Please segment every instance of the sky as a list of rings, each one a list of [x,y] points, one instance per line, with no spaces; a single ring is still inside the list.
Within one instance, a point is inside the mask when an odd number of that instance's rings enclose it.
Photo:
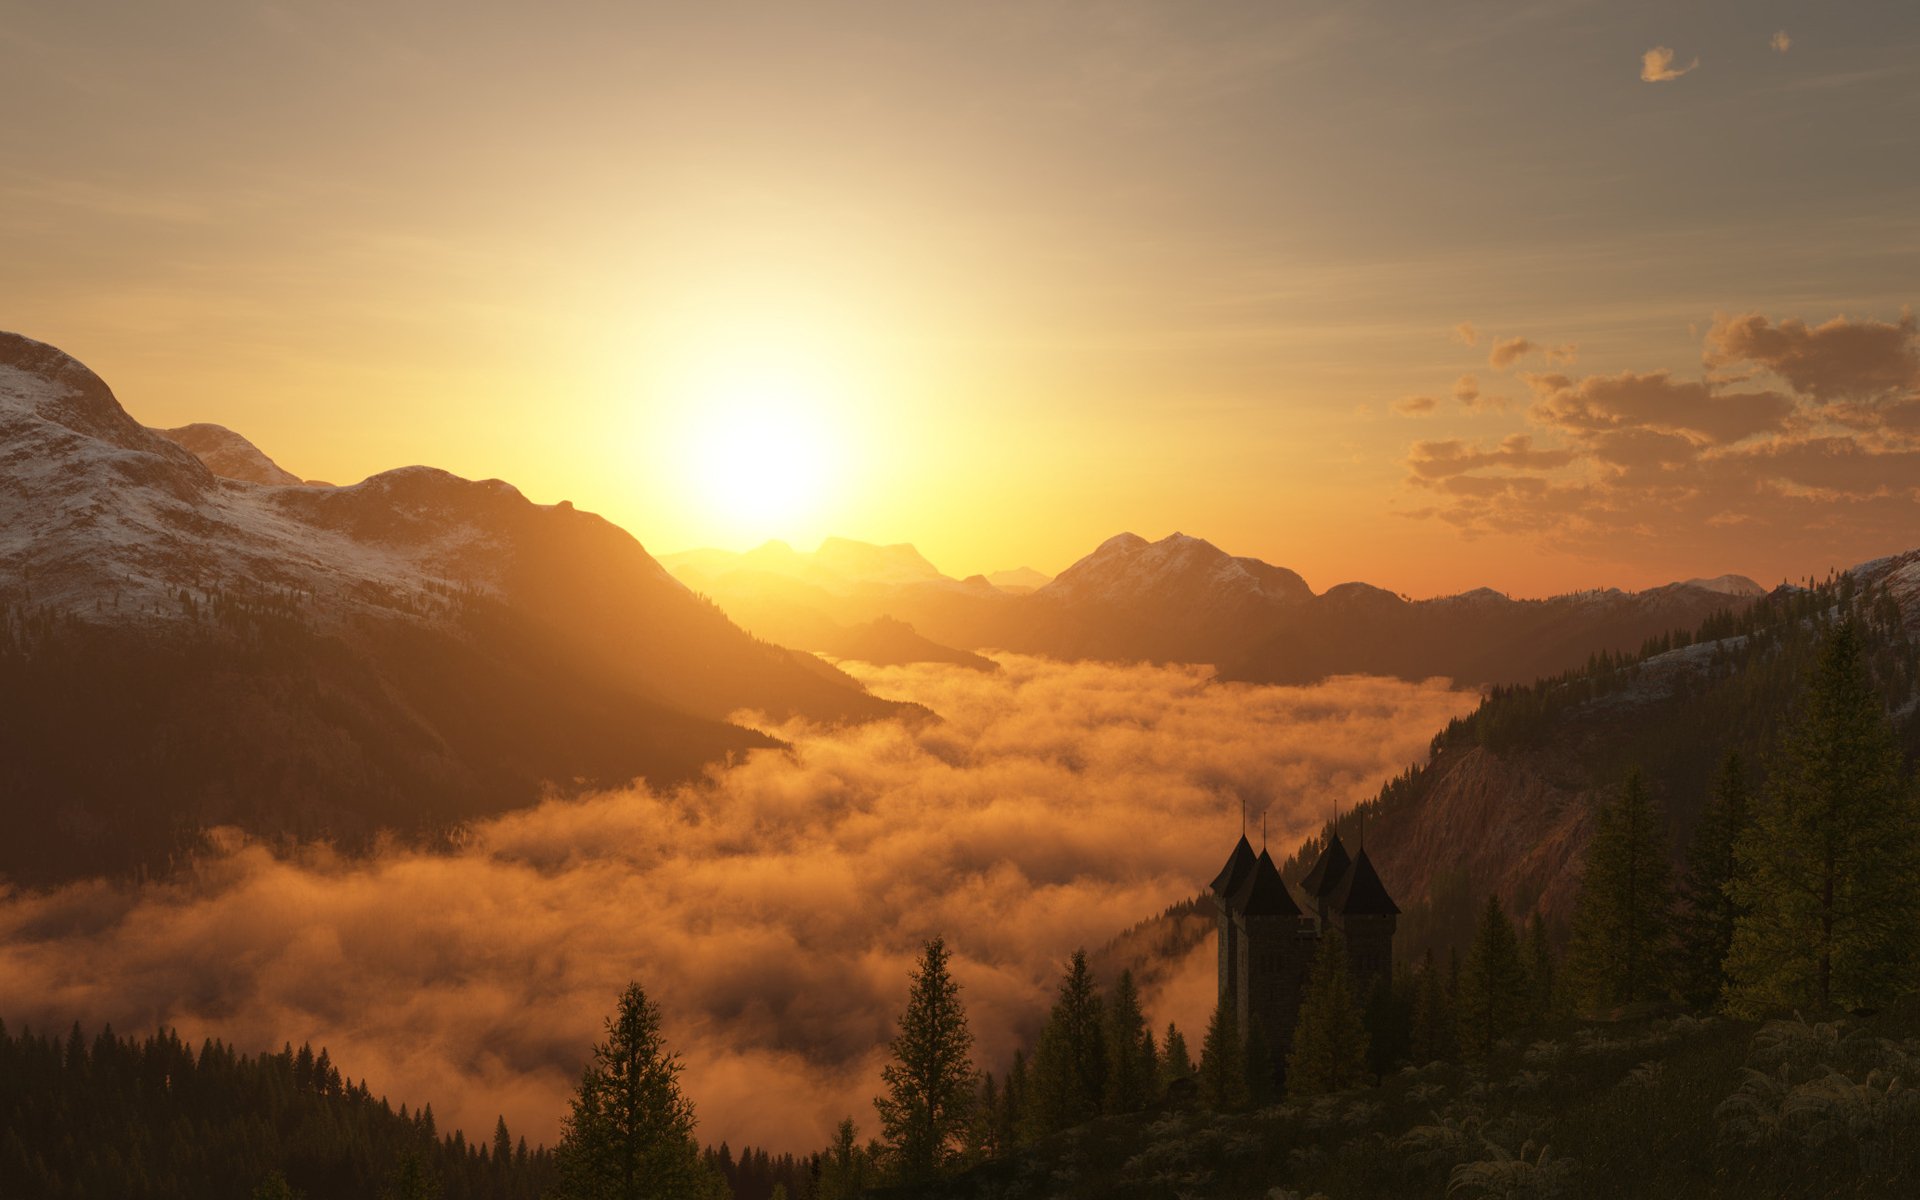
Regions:
[[[607,514],[656,552],[835,536],[914,544],[951,575],[1028,565],[1057,572],[1114,532],[1184,532],[1299,570],[1317,590],[1355,578],[1418,596],[1488,585],[1522,596],[1739,571],[1769,583],[1920,545],[1920,356],[1909,308],[1920,296],[1920,9],[1904,3],[1103,3],[507,4],[0,3],[0,325],[61,346],[95,368],[147,425],[215,421],[240,431],[296,473],[340,483],[419,461]]]

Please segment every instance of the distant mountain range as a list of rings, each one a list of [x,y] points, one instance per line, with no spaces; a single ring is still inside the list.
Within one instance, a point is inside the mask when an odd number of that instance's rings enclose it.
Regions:
[[[1711,612],[1740,610],[1765,590],[1741,575],[1694,579],[1640,592],[1606,590],[1520,601],[1487,589],[1417,602],[1364,583],[1344,583],[1317,595],[1295,571],[1224,552],[1205,540],[1177,533],[1155,542],[1129,533],[1112,537],[1051,581],[1032,571],[1005,587],[979,575],[961,581],[942,574],[910,545],[874,546],[832,538],[810,556],[778,542],[741,555],[709,550],[662,557],[663,565],[760,636],[844,658],[849,630],[885,618],[910,625],[929,647],[1017,651],[1065,658],[1209,662],[1230,680],[1299,683],[1347,673],[1450,677],[1466,684],[1519,683],[1582,664],[1596,651],[1633,651],[1653,636],[1696,625]]]
[[[755,639],[671,577],[626,531],[569,505],[537,506],[501,480],[471,481],[423,466],[389,471],[349,487],[303,484],[233,432],[207,425],[157,432],[140,426],[93,372],[58,350],[18,335],[0,333],[0,821],[0,875],[42,879],[70,869],[145,865],[213,823],[233,822],[261,832],[363,836],[382,826],[437,828],[535,800],[543,787],[689,778],[714,759],[771,742],[724,719],[742,708],[836,722],[900,712],[821,660]]]

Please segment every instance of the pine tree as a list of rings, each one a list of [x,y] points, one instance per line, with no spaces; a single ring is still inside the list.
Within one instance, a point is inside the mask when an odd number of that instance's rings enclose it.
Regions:
[[[1536,909],[1528,921],[1526,953],[1530,999],[1529,1017],[1536,1022],[1549,1020],[1556,1010],[1556,973],[1543,917]]]
[[[887,1096],[874,1099],[895,1175],[901,1183],[920,1184],[940,1176],[956,1158],[971,1115],[977,1077],[971,1061],[972,1037],[959,996],[959,988],[948,970],[950,956],[942,938],[936,937],[926,944],[923,955],[912,975],[910,997],[891,1048],[894,1060],[882,1070]]]
[[[1736,851],[1750,822],[1750,803],[1742,761],[1737,751],[1729,753],[1713,796],[1705,808],[1688,849],[1681,894],[1685,905],[1678,919],[1681,988],[1689,1002],[1702,1008],[1717,1004],[1726,988],[1725,961],[1732,947],[1734,931],[1745,907],[1733,898],[1737,880],[1742,876]]]
[[[1849,620],[1828,634],[1795,725],[1737,850],[1738,872],[1729,891],[1744,911],[1737,919],[1726,968],[1728,1009],[1748,1017],[1794,1007],[1820,1010],[1877,1006],[1910,986],[1916,950],[1916,888],[1920,883],[1920,826],[1911,785],[1903,776],[1889,721],[1863,659],[1858,632]]]
[[[693,1135],[695,1120],[692,1104],[679,1090],[680,1060],[668,1050],[660,1028],[660,1013],[636,982],[628,984],[615,1015],[606,1021],[607,1041],[595,1045],[564,1124],[559,1153],[561,1183],[555,1194],[568,1200],[630,1200],[705,1195],[713,1185]]]
[[[1600,806],[1588,850],[1586,872],[1576,899],[1565,969],[1572,992],[1589,1008],[1600,1010],[1666,995],[1670,974],[1673,921],[1671,875],[1666,843],[1640,773],[1632,770],[1617,800]]]
[[[1219,1002],[1213,1012],[1204,1041],[1198,1072],[1202,1102],[1216,1112],[1236,1111],[1244,1107],[1248,1100],[1242,1050],[1234,1017],[1224,1002]]]
[[[1169,1022],[1163,1040],[1160,1062],[1160,1081],[1163,1088],[1177,1079],[1185,1078],[1194,1074],[1195,1068],[1190,1056],[1185,1037],[1173,1023]]]
[[[1295,1026],[1292,1049],[1287,1061],[1287,1089],[1290,1097],[1307,1097],[1342,1090],[1361,1082],[1365,1077],[1369,1040],[1353,990],[1344,936],[1331,928],[1321,939]]]
[[[1060,989],[1059,997],[1043,1029],[1030,1070],[1027,1123],[1034,1137],[1050,1135],[1099,1116],[1105,1092],[1106,1056],[1102,1002],[1091,977],[1084,950],[1076,950]]]
[[[1460,1047],[1471,1058],[1485,1058],[1492,1053],[1496,1043],[1521,1025],[1529,1009],[1529,983],[1515,930],[1496,896],[1489,895],[1476,937],[1461,975],[1456,1005]]]
[[[834,1141],[821,1157],[819,1178],[814,1194],[815,1200],[854,1200],[875,1182],[876,1173],[873,1166],[873,1147],[859,1144],[857,1128],[851,1117],[846,1117],[837,1128]]]
[[[1144,1110],[1157,1094],[1157,1059],[1152,1039],[1131,973],[1124,970],[1105,1009],[1106,1026],[1104,1038],[1107,1057],[1103,1110],[1116,1115]]]
[[[1367,1068],[1372,1075],[1382,1076],[1412,1057],[1414,994],[1414,981],[1406,971],[1395,971],[1392,976],[1377,979],[1367,998],[1363,1013],[1363,1023],[1368,1039]]]
[[[1001,1097],[1001,1104],[997,1122],[997,1139],[1009,1152],[1022,1142],[1026,1126],[1027,1099],[1029,1095],[1029,1076],[1025,1052],[1016,1048]]]
[[[1415,976],[1410,1054],[1416,1065],[1451,1059],[1454,1054],[1455,1024],[1446,982],[1436,962],[1433,951],[1429,948]]]

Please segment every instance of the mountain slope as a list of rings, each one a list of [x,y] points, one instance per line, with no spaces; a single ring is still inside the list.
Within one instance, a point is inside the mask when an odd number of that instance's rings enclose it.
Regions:
[[[223,478],[280,486],[299,485],[303,480],[281,467],[244,437],[222,426],[206,423],[196,423],[174,428],[151,431],[191,452],[215,474]]]
[[[473,482],[425,467],[401,468],[344,488],[266,485],[220,477],[186,449],[133,422],[96,375],[55,348],[0,333],[0,699],[0,803],[11,834],[0,851],[0,872],[24,880],[100,868],[162,864],[212,823],[233,822],[262,833],[324,834],[352,841],[384,826],[426,830],[537,799],[542,788],[687,778],[711,760],[770,742],[723,719],[739,708],[839,722],[898,712],[825,664],[751,638],[669,576],[625,531],[568,505],[537,506],[500,480]]]
[[[1741,610],[1763,590],[1740,575],[1698,579],[1635,593],[1610,589],[1537,600],[1516,600],[1488,589],[1417,602],[1365,583],[1344,583],[1316,595],[1298,573],[1248,557],[1232,555],[1202,539],[1176,533],[1154,542],[1128,532],[1109,539],[1055,578],[1034,587],[1003,587],[982,576],[958,582],[939,573],[910,546],[878,547],[832,539],[811,555],[774,542],[742,555],[698,550],[663,560],[678,577],[764,637],[827,650],[854,628],[885,617],[906,623],[936,645],[976,650],[1001,649],[1068,659],[1212,662],[1225,680],[1303,684],[1339,674],[1370,673],[1418,679],[1444,675],[1464,684],[1513,684],[1579,666],[1596,652],[1625,653],[1674,628],[1690,628],[1715,612]]]
[[[1436,735],[1432,762],[1411,770],[1339,823],[1344,840],[1364,833],[1369,852],[1406,912],[1397,951],[1405,960],[1429,947],[1461,945],[1486,894],[1495,892],[1517,916],[1538,909],[1554,929],[1564,928],[1577,892],[1595,808],[1637,767],[1666,816],[1671,852],[1678,863],[1728,751],[1739,751],[1755,786],[1764,786],[1766,770],[1799,702],[1802,687],[1827,626],[1849,613],[1862,628],[1876,677],[1910,761],[1920,754],[1920,609],[1910,585],[1920,582],[1920,552],[1864,567],[1813,589],[1780,588],[1739,616],[1710,620],[1696,635],[1657,642],[1644,656],[1604,657],[1587,668],[1526,686],[1496,690],[1475,712]],[[1290,877],[1316,855],[1324,833],[1287,864]]]

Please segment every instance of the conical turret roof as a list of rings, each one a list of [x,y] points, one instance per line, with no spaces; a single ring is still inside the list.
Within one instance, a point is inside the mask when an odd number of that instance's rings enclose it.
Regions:
[[[1335,911],[1343,915],[1394,915],[1401,912],[1386,890],[1366,851],[1363,847],[1333,895],[1331,900]]]
[[[1210,886],[1212,891],[1224,900],[1230,898],[1236,889],[1249,878],[1256,864],[1256,857],[1247,839],[1243,833],[1225,865]]]
[[[1314,865],[1302,881],[1302,890],[1309,896],[1317,899],[1331,895],[1340,885],[1352,862],[1336,830]]]
[[[1247,916],[1301,916],[1300,910],[1287,888],[1269,854],[1264,849],[1260,854],[1251,873],[1229,900],[1232,907]]]

